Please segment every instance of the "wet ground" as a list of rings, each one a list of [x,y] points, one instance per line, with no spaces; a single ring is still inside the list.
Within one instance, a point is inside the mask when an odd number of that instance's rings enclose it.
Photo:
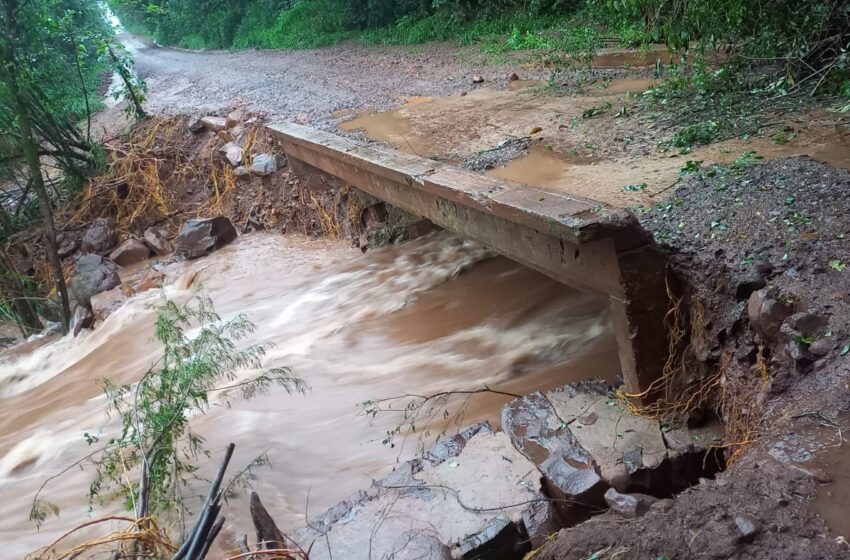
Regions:
[[[693,259],[692,268],[737,277],[765,255],[781,274],[781,285],[829,315],[836,343],[830,364],[814,374],[776,380],[783,389],[759,400],[772,414],[759,438],[772,462],[757,466],[763,454],[732,468],[732,483],[703,486],[683,496],[672,517],[653,516],[637,527],[608,515],[558,541],[542,558],[614,557],[641,553],[689,558],[696,550],[705,557],[725,558],[740,552],[734,532],[737,510],[759,518],[764,528],[750,552],[752,557],[802,556],[810,540],[818,558],[835,557],[843,551],[803,501],[818,496],[815,506],[835,533],[841,530],[843,484],[838,476],[831,485],[793,473],[772,446],[785,431],[784,449],[801,450],[805,425],[789,416],[817,411],[836,423],[847,383],[846,340],[846,273],[847,197],[836,195],[847,176],[807,161],[742,172],[723,184],[697,182],[677,193],[679,172],[688,160],[730,163],[752,150],[767,158],[806,153],[837,166],[848,166],[847,132],[831,128],[825,111],[799,115],[776,126],[795,128],[792,141],[775,144],[769,136],[720,142],[682,155],[657,148],[669,134],[640,114],[628,117],[634,94],[653,85],[645,70],[623,71],[619,56],[607,52],[598,66],[618,67],[612,79],[592,77],[556,96],[547,87],[548,71],[514,62],[489,66],[484,57],[448,46],[373,49],[348,45],[318,51],[197,53],[159,48],[135,39],[138,71],[148,79],[150,111],[183,114],[223,113],[235,106],[386,143],[408,152],[468,165],[502,178],[589,197],[618,206],[658,206],[648,225]],[[353,401],[408,390],[410,378],[422,390],[486,383],[500,383],[518,392],[616,370],[616,350],[606,331],[603,304],[586,300],[522,268],[452,244],[417,245],[360,256],[337,256],[337,248],[290,245],[291,237],[274,240],[272,249],[256,236],[197,266],[217,272],[204,278],[225,313],[247,310],[263,332],[274,332],[282,349],[272,357],[295,365],[324,398],[274,396],[236,410],[236,424],[215,411],[197,428],[220,445],[237,431],[243,460],[275,442],[274,475],[262,477],[270,511],[287,528],[367,483],[399,454],[368,440],[376,430],[354,422]],[[97,425],[99,405],[93,373],[106,367],[131,380],[150,351],[150,312],[133,305],[77,348],[54,344],[17,360],[0,391],[4,413],[0,415],[0,484],[16,492],[3,508],[2,538],[24,553],[68,524],[53,525],[38,536],[18,513],[27,509],[25,495],[80,446],[79,424]],[[726,313],[711,333],[740,324],[741,304],[715,282],[716,309]],[[843,455],[820,442],[804,458],[841,466]],[[63,503],[83,503],[85,476],[79,475],[57,498]],[[466,420],[491,416],[502,401],[481,403]],[[472,75],[483,75],[484,84],[472,84]],[[48,412],[63,409],[61,420]],[[507,80],[514,70],[521,80]]]

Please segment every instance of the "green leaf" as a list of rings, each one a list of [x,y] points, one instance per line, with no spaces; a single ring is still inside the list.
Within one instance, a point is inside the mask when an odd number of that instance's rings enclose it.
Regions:
[[[631,184],[624,186],[623,190],[627,192],[638,192],[643,190],[648,187],[648,183],[642,183],[640,184]]]
[[[832,260],[828,262],[829,266],[829,267],[836,271],[841,272],[846,268],[846,264],[840,260]]]

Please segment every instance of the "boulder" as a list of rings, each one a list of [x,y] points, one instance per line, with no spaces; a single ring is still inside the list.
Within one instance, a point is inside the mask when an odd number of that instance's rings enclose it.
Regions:
[[[148,228],[143,235],[144,241],[148,248],[155,254],[160,256],[168,254],[173,251],[173,247],[167,238],[167,232],[160,228]]]
[[[475,84],[480,84],[484,82],[484,78],[480,75],[474,75],[472,78],[472,83]]]
[[[251,172],[256,175],[265,176],[273,173],[277,171],[277,163],[274,156],[266,154],[259,154],[252,157]]]
[[[652,496],[644,494],[622,494],[616,491],[614,488],[610,488],[604,495],[605,501],[609,508],[613,511],[629,519],[634,519],[643,515],[648,512],[657,499]]]
[[[115,220],[111,218],[96,218],[90,225],[83,236],[81,246],[82,253],[95,253],[101,255],[106,254],[118,244],[119,240],[115,225]]]
[[[508,81],[518,81],[519,79],[519,77],[517,73],[516,72],[512,72],[508,77]]]
[[[201,119],[197,118],[192,118],[187,124],[187,129],[194,134],[197,134],[201,132],[205,129],[205,126]]]
[[[245,114],[240,108],[231,112],[227,116],[226,121],[226,125],[228,129],[236,126],[244,120]]]
[[[241,165],[237,167],[236,167],[233,172],[235,177],[245,177],[250,176],[251,172],[248,168],[242,165]]]
[[[91,298],[97,294],[119,286],[121,282],[115,264],[96,254],[85,254],[77,261],[75,269],[71,278],[70,290],[77,303],[87,309],[91,310]]]
[[[766,342],[774,342],[778,340],[781,327],[784,321],[794,313],[794,305],[788,301],[780,301],[775,291],[763,289],[754,292],[750,295],[747,306],[747,313],[750,324],[754,331]]]
[[[201,123],[203,127],[212,132],[216,133],[222,130],[226,130],[227,126],[227,122],[225,118],[212,116],[206,116],[201,119]]]
[[[123,305],[128,298],[121,286],[100,293],[95,295],[91,299],[91,311],[94,318],[99,321],[103,321],[111,314]]]
[[[66,258],[75,252],[78,246],[78,241],[73,237],[65,233],[59,233],[57,236],[57,244],[58,256],[61,258]]]
[[[118,247],[111,252],[109,257],[114,262],[120,266],[127,266],[147,259],[151,253],[150,249],[141,241],[134,238],[130,238],[121,243]]]
[[[232,141],[228,142],[219,149],[219,153],[234,167],[238,166],[242,162],[243,152],[242,148]]]
[[[202,257],[232,242],[238,235],[229,219],[223,216],[219,216],[211,219],[189,220],[183,225],[180,233],[175,240],[176,252],[179,256],[189,259]]]

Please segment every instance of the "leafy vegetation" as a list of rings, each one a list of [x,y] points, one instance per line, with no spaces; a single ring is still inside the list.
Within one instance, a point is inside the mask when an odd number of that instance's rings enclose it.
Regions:
[[[0,242],[6,242],[23,229],[36,225],[43,229],[45,259],[49,264],[49,272],[36,282],[20,273],[6,248],[0,256],[0,313],[16,320],[24,333],[40,328],[35,295],[55,289],[58,295],[63,325],[67,329],[70,317],[70,310],[63,270],[58,256],[53,209],[70,199],[81,182],[101,161],[101,152],[91,136],[90,117],[100,106],[96,91],[108,69],[117,68],[132,91],[134,81],[129,75],[128,58],[113,41],[113,31],[98,4],[81,0],[4,0],[0,14],[0,32],[3,36],[0,51],[0,182],[4,183],[5,204],[0,206]],[[51,181],[44,180],[46,159],[51,158]]]
[[[163,346],[162,358],[135,383],[120,385],[108,380],[102,381],[109,412],[120,420],[119,432],[101,446],[101,434],[85,434],[86,442],[97,449],[86,460],[95,466],[96,475],[90,487],[90,500],[94,502],[119,496],[138,519],[176,515],[182,517],[185,512],[181,493],[189,479],[196,473],[198,457],[209,455],[200,436],[191,431],[188,418],[205,412],[209,405],[209,394],[215,390],[223,390],[219,399],[239,397],[249,399],[276,385],[290,392],[305,392],[306,384],[286,367],[263,369],[263,360],[269,344],[260,344],[239,348],[236,344],[254,331],[254,326],[243,314],[224,321],[215,312],[207,296],[198,295],[182,306],[166,299],[157,308],[156,336]],[[56,507],[36,496],[30,517],[38,523],[57,511]],[[242,472],[243,476],[266,460],[260,456]],[[258,372],[243,380],[237,379],[237,372]],[[132,472],[138,473],[136,482],[129,480]]]

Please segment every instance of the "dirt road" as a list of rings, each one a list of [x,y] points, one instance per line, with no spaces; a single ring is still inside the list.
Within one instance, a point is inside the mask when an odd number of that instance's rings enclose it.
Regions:
[[[387,109],[400,105],[404,98],[423,96],[443,97],[470,89],[473,75],[482,75],[489,83],[506,81],[511,68],[519,65],[517,57],[504,65],[489,64],[483,55],[447,44],[410,47],[370,47],[348,44],[317,50],[293,51],[223,51],[197,52],[159,47],[140,37],[125,35],[122,40],[134,54],[137,72],[146,80],[149,89],[146,107],[153,113],[194,114],[200,112],[219,112],[238,105],[274,118],[312,121],[342,109],[362,108]],[[532,79],[546,76],[544,70],[525,70],[523,74]]]

